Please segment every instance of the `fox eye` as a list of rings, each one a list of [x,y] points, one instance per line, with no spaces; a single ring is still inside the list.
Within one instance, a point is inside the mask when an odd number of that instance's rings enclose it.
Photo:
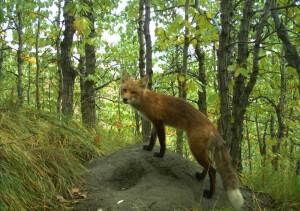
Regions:
[[[122,92],[126,92],[128,90],[126,89],[122,89]]]
[[[131,91],[131,94],[137,94],[137,92],[135,91]]]

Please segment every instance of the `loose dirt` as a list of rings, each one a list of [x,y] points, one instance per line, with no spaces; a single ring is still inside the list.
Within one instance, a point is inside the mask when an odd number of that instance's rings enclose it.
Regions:
[[[77,210],[105,211],[128,211],[133,210],[138,211],[151,210],[158,211],[181,210],[233,210],[223,187],[220,176],[217,174],[217,179],[216,192],[211,199],[204,198],[202,194],[204,190],[209,188],[209,179],[208,175],[203,181],[196,180],[195,175],[196,171],[202,172],[202,168],[200,165],[180,156],[177,154],[168,150],[163,158],[158,158],[153,156],[153,152],[160,151],[157,145],[152,152],[144,151],[141,144],[136,144],[120,150],[108,156],[96,158],[87,165],[86,179],[80,189],[87,192],[87,198],[77,206]],[[254,199],[252,191],[246,188],[241,186],[241,191],[245,200],[245,205],[243,210],[258,210],[264,208],[263,204],[258,204],[258,200]]]

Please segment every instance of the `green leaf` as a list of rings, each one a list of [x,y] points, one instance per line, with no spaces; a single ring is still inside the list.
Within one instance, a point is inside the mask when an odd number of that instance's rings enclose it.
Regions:
[[[232,64],[234,65],[229,65],[227,68],[228,71],[232,72],[236,70],[236,64]]]
[[[246,77],[247,77],[248,74],[247,69],[243,68],[239,68],[239,70],[240,74]]]

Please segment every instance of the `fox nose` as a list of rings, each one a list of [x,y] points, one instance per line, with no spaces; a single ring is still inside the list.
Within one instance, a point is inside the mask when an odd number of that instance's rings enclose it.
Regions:
[[[123,98],[123,102],[126,103],[128,103],[128,99],[127,98]]]

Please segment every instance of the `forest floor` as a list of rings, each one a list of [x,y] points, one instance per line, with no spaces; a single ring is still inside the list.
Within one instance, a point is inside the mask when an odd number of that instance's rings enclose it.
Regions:
[[[80,191],[86,193],[85,199],[78,204],[76,210],[104,211],[155,210],[159,211],[172,210],[233,210],[223,187],[220,176],[217,174],[217,181],[216,192],[210,200],[202,196],[203,190],[209,188],[209,178],[200,181],[195,178],[196,171],[203,172],[201,166],[168,150],[163,159],[154,157],[152,152],[143,151],[141,144],[136,144],[122,149],[108,156],[96,158],[87,165],[86,178],[85,182],[81,184]],[[245,187],[241,186],[241,191],[245,200],[245,204],[243,210],[273,210],[269,206],[270,200],[263,195],[254,192]],[[160,147],[156,146],[153,151],[158,151]]]

